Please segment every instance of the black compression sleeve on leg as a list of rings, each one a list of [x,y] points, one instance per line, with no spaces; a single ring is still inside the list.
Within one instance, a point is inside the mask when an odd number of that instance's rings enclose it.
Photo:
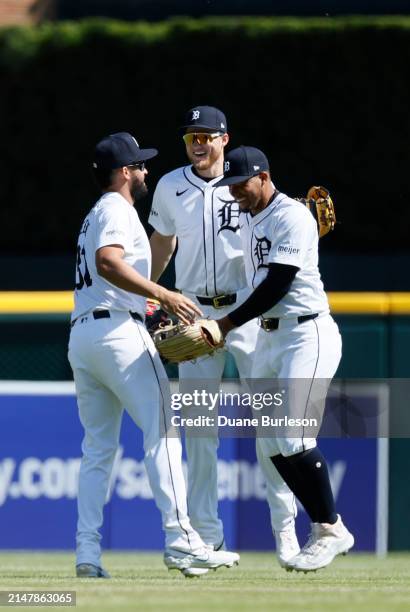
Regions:
[[[311,500],[311,495],[308,488],[309,486],[303,479],[300,474],[298,469],[289,461],[289,457],[285,457],[282,455],[271,456],[270,459],[288,486],[303,506],[304,507],[312,522],[318,522],[316,511],[316,499]]]
[[[313,513],[317,519],[313,522],[334,524],[337,520],[337,515],[335,509],[335,504],[330,482],[329,474],[326,461],[319,448],[316,447],[287,458],[306,485],[307,489],[306,502],[310,507],[315,506]],[[303,504],[305,506],[304,500],[300,500]]]

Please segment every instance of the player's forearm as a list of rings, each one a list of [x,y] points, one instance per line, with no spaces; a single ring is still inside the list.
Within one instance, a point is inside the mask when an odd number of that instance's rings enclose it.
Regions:
[[[243,304],[227,315],[230,320],[234,325],[239,326],[273,308],[288,292],[298,270],[297,267],[288,265],[271,263],[266,277]]]
[[[155,231],[154,231],[151,237],[150,241],[152,257],[151,274],[151,280],[155,282],[158,280],[166,268],[172,256],[176,246],[176,236],[164,236]]]
[[[225,335],[234,328],[242,325],[272,308],[286,295],[296,275],[298,268],[294,266],[279,264],[269,264],[269,268],[267,276],[242,305],[237,308],[220,320],[218,322],[222,332]]]
[[[106,280],[117,287],[126,291],[140,295],[144,297],[153,298],[162,301],[167,291],[166,289],[147,279],[140,274],[122,259],[116,259],[114,260],[108,260],[100,263],[98,267],[98,273]]]

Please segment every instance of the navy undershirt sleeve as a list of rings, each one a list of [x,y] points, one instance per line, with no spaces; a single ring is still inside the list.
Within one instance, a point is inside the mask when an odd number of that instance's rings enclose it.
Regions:
[[[230,313],[228,317],[237,327],[269,310],[281,300],[289,290],[299,268],[294,266],[276,263],[270,263],[268,273],[266,277],[243,304]]]

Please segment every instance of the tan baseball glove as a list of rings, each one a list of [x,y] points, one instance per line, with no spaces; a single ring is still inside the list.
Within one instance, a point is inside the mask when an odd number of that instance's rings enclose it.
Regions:
[[[335,210],[333,202],[328,190],[322,186],[312,186],[308,192],[306,198],[295,198],[305,204],[314,217],[318,225],[319,237],[322,237],[335,228],[336,221]]]
[[[194,360],[205,355],[210,355],[217,349],[224,345],[224,340],[216,320],[200,319],[189,325],[185,325],[181,323],[176,324],[170,323],[161,326],[156,330],[152,332],[152,337],[156,347],[162,358],[168,362],[173,363]]]

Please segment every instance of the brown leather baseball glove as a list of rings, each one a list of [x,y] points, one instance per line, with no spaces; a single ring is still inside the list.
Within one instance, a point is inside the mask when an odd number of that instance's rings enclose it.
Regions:
[[[189,325],[185,325],[181,323],[175,324],[171,322],[162,325],[156,330],[152,332],[152,337],[156,347],[162,358],[168,362],[173,363],[194,360],[205,355],[210,355],[217,349],[224,345],[224,340],[216,320],[200,319]]]
[[[299,201],[305,204],[312,214],[317,222],[319,235],[320,239],[322,237],[334,229],[336,222],[335,210],[333,202],[328,190],[322,186],[312,186],[308,192],[306,198],[295,198]]]

